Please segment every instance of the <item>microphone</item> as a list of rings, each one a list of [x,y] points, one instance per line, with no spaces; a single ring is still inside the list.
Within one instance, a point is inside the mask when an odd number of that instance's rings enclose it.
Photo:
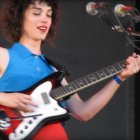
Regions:
[[[97,3],[93,2],[89,2],[88,4],[87,2],[86,9],[86,10],[89,15],[93,15],[93,16],[98,14],[99,10],[100,10],[106,7],[108,5],[104,2],[99,2]]]
[[[131,15],[132,13],[133,12],[134,12],[136,8],[135,8],[131,6],[126,6],[122,4],[117,4],[114,8],[115,13],[119,16],[122,17],[123,17],[127,15]]]

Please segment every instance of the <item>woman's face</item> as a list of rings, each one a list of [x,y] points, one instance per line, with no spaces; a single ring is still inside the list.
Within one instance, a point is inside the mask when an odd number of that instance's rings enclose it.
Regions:
[[[52,21],[52,8],[49,6],[48,6],[46,2],[41,2],[40,4],[38,1],[36,1],[35,4],[28,5],[30,6],[26,9],[24,16],[22,32],[22,37],[24,37],[24,39],[29,39],[37,41],[41,41],[45,39],[47,35],[51,25]]]

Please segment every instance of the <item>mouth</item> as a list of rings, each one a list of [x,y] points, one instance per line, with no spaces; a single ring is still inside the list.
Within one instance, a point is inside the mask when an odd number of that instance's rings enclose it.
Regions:
[[[44,33],[47,31],[47,27],[45,26],[38,26],[37,29]]]

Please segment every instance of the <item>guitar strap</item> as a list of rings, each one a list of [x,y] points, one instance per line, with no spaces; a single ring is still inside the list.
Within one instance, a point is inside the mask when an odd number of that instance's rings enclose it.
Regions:
[[[50,65],[54,67],[59,71],[63,73],[63,78],[65,76],[69,77],[70,76],[70,72],[66,69],[67,68],[51,60],[47,57],[45,55],[45,59],[49,64]],[[60,104],[63,108],[67,109],[68,112],[67,103],[68,102],[63,101],[61,101]],[[70,98],[68,97],[66,98],[64,99],[66,99]],[[61,78],[60,78],[61,80],[63,79]],[[61,81],[60,80],[60,82],[61,82]],[[60,83],[60,85],[61,85],[61,84]],[[65,123],[64,122],[64,124],[65,124]]]
[[[69,77],[70,75],[70,71],[68,71],[66,67],[57,63],[54,61],[45,56],[44,57],[45,59],[49,64],[50,65],[57,69],[59,71],[63,73],[65,77],[66,76]]]

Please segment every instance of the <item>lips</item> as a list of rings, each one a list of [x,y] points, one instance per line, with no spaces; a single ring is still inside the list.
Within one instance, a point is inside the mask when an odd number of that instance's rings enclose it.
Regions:
[[[38,26],[37,29],[38,29],[42,32],[46,32],[47,31],[47,27],[45,26]]]

